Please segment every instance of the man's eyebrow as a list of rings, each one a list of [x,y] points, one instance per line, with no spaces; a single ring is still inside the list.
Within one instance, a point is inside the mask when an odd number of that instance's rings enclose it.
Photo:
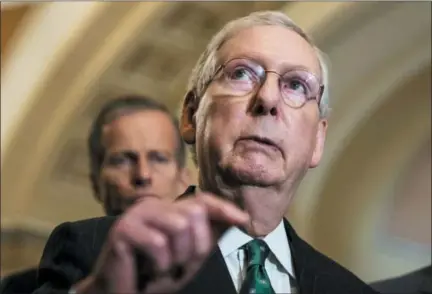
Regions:
[[[146,152],[149,153],[160,153],[166,155],[173,155],[173,152],[167,149],[159,149],[153,148],[155,149],[150,149]]]
[[[286,62],[282,62],[278,65],[278,69],[271,68],[271,69],[265,66],[267,62],[263,56],[252,52],[247,53],[240,53],[234,57],[227,53],[228,58],[220,58],[220,62],[218,63],[218,67],[234,59],[248,59],[253,61],[263,66],[267,70],[275,70],[282,74],[286,71],[293,70],[301,70],[309,72],[313,74],[321,81],[322,79],[321,75],[321,71],[317,72],[306,66],[301,64],[295,64]]]

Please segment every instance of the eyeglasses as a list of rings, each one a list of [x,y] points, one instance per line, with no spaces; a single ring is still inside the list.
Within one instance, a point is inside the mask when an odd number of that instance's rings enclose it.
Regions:
[[[263,66],[253,60],[241,58],[237,58],[229,61],[219,67],[212,78],[207,85],[208,85],[217,78],[222,86],[231,91],[233,95],[238,96],[246,95],[259,90],[265,82],[268,73],[273,73],[279,76],[279,90],[284,102],[289,106],[295,108],[300,108],[306,104],[309,100],[316,100],[319,105],[324,88],[317,77],[313,74],[305,70],[299,69],[293,69],[281,74],[274,71],[265,70]]]

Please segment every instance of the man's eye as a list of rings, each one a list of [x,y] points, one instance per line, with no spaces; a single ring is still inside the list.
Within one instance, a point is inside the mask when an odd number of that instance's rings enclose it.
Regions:
[[[113,156],[109,158],[108,163],[109,165],[114,166],[118,166],[130,163],[130,159],[128,157],[121,155],[116,155],[118,156]]]
[[[155,162],[160,163],[165,163],[169,162],[169,158],[167,156],[160,154],[154,153],[150,155],[150,159]]]
[[[291,90],[298,92],[306,93],[306,88],[303,84],[303,83],[297,80],[292,80],[289,85]]]
[[[229,71],[228,78],[235,81],[250,81],[254,79],[253,74],[251,71],[246,68],[242,67],[238,67],[240,68],[236,68],[230,72]]]
[[[282,86],[284,91],[287,92],[305,95],[309,94],[308,93],[308,89],[304,82],[300,80],[296,79],[289,79],[285,81],[284,81]]]

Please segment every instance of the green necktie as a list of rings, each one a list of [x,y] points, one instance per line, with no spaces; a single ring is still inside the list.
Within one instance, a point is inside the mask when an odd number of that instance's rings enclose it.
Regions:
[[[275,294],[264,266],[264,263],[269,254],[270,250],[266,243],[262,240],[258,239],[254,239],[248,243],[244,246],[246,254],[247,265],[247,269],[245,279],[241,287],[239,294]]]

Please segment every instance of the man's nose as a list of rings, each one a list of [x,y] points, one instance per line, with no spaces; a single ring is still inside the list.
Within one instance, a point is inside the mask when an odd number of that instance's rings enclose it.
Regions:
[[[145,159],[140,159],[138,160],[137,160],[133,177],[132,182],[133,185],[138,188],[139,187],[144,187],[151,184],[151,167]]]
[[[279,106],[280,101],[279,80],[279,75],[270,73],[271,74],[267,74],[265,79],[258,90],[256,94],[252,103],[252,113],[255,115],[267,115],[278,116],[280,111]]]

